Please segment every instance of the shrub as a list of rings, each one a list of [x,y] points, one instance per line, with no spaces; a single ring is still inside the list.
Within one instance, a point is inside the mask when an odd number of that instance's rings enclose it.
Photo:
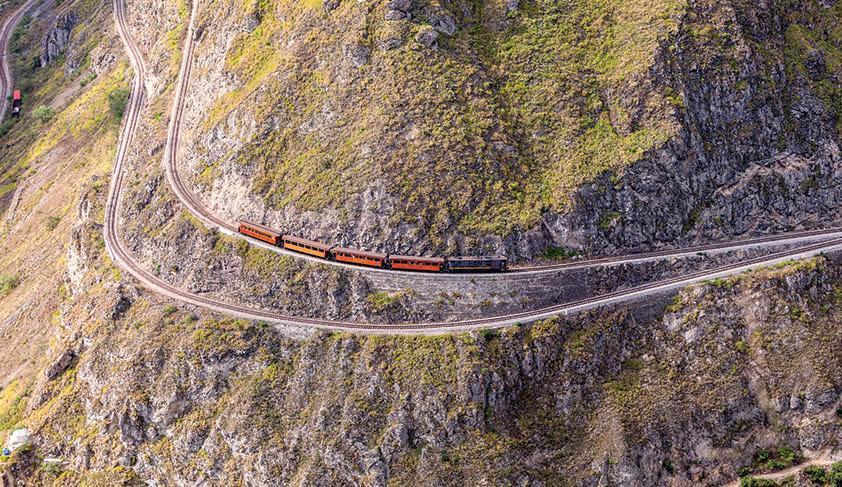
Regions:
[[[547,248],[542,257],[549,259],[567,259],[579,256],[581,253],[575,250],[562,247],[557,247],[554,246]]]
[[[172,305],[168,305],[163,308],[162,312],[163,312],[164,316],[169,316],[173,314],[179,310],[174,306]]]
[[[96,79],[97,75],[96,73],[92,72],[90,72],[81,78],[80,83],[80,87],[84,87],[95,79]]]
[[[494,339],[497,335],[497,334],[496,330],[492,329],[484,329],[480,332],[485,341],[490,341]]]
[[[744,354],[748,353],[748,347],[747,343],[743,340],[738,340],[735,344],[735,349],[740,353]]]
[[[399,292],[393,294],[386,292],[377,292],[367,295],[366,300],[372,310],[377,313],[384,311],[392,304],[399,301],[403,295],[403,293]]]
[[[17,275],[0,275],[0,297],[8,295],[9,293],[19,285],[20,281]]]
[[[831,485],[836,486],[842,485],[842,462],[837,462],[832,465],[828,480]]]
[[[52,119],[54,115],[54,111],[52,108],[45,105],[42,105],[33,110],[32,114],[35,119],[42,123],[48,122]]]
[[[804,473],[810,480],[813,484],[824,485],[825,481],[827,477],[827,471],[819,466],[814,466],[810,465],[804,469]]]
[[[3,137],[10,131],[14,124],[16,119],[12,118],[13,117],[9,117],[0,124],[0,137]]]
[[[777,483],[771,480],[757,478],[748,476],[750,477],[742,477],[740,480],[740,487],[777,487]]]
[[[108,96],[109,108],[111,114],[117,121],[121,120],[127,107],[130,94],[130,90],[128,88],[123,87],[117,88],[110,92]]]
[[[48,230],[51,231],[57,227],[62,217],[58,216],[50,216],[47,220],[45,225]]]

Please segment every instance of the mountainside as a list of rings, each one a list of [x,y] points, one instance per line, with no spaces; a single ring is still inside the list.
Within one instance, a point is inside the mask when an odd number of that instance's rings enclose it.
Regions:
[[[295,233],[376,249],[447,252],[495,251],[530,257],[553,245],[588,250],[635,249],[777,229],[811,227],[839,216],[840,58],[839,2],[595,2],[404,2],[250,3],[203,8],[198,18],[197,68],[186,108],[191,135],[183,156],[207,202],[230,219],[249,214]]]
[[[153,480],[160,484],[324,484],[403,485],[410,483],[460,484],[577,485],[716,485],[746,471],[764,471],[755,459],[761,451],[819,452],[840,449],[839,423],[842,419],[842,336],[838,332],[842,302],[842,266],[822,259],[693,288],[676,297],[666,311],[612,312],[496,332],[437,337],[393,338],[322,334],[292,339],[263,324],[201,318],[133,295],[127,310],[122,297],[108,296],[103,303],[112,318],[97,324],[68,318],[64,324],[77,338],[66,362],[57,361],[26,393],[26,424],[39,433],[34,450],[10,460],[36,483],[56,478],[46,468],[26,467],[32,454],[63,457],[70,467],[56,479],[66,485],[110,475]]]
[[[0,485],[582,485],[721,485],[742,476],[780,470],[805,460],[842,461],[842,261],[837,253],[696,285],[671,295],[528,325],[448,335],[390,336],[352,335],[238,320],[163,297],[144,288],[110,259],[103,235],[108,192],[133,73],[113,24],[113,3],[101,0],[37,1],[9,40],[15,87],[24,90],[24,116],[0,124],[0,439],[21,426],[32,431],[32,444],[0,459]],[[654,249],[793,229],[831,227],[842,209],[842,2],[829,0],[725,1],[595,1],[264,0],[199,3],[195,11],[195,58],[187,91],[178,159],[180,172],[202,202],[228,221],[245,215],[295,234],[367,249],[421,254],[506,253],[512,260]],[[147,65],[136,135],[125,160],[125,189],[117,220],[124,245],[150,274],[197,295],[295,316],[377,323],[444,321],[526,311],[749,259],[768,250],[756,248],[531,276],[478,276],[461,280],[432,275],[371,274],[282,256],[207,228],[176,199],[163,168],[169,119],[193,3],[135,0],[127,3],[129,29]],[[819,480],[805,469],[791,485],[834,485],[842,476],[838,462]],[[0,4],[3,19],[22,3]]]

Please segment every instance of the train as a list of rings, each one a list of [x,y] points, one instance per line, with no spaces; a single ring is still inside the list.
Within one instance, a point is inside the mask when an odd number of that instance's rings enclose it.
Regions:
[[[21,94],[20,90],[14,90],[12,98],[12,111],[11,113],[12,117],[19,118],[21,113],[22,101]]]
[[[409,256],[366,251],[327,244],[291,235],[286,235],[264,225],[240,218],[238,228],[239,233],[287,250],[327,260],[374,268],[433,273],[450,272],[504,272],[508,270],[508,258],[503,256],[479,256],[433,257]]]

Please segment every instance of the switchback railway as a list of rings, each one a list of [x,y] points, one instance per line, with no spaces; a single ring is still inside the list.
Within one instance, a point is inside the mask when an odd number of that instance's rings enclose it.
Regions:
[[[123,0],[113,0],[115,24],[134,70],[129,106],[124,119],[106,209],[104,234],[107,249],[115,263],[127,271],[145,287],[164,296],[214,311],[243,318],[287,325],[376,333],[429,333],[497,327],[526,322],[641,298],[705,280],[734,274],[753,268],[842,248],[842,229],[833,229],[766,237],[735,242],[620,257],[610,257],[553,265],[552,270],[572,267],[611,265],[618,262],[637,262],[642,260],[668,258],[702,252],[722,251],[783,243],[798,243],[821,239],[827,241],[815,242],[800,247],[737,263],[575,301],[534,310],[489,317],[447,322],[387,324],[346,322],[296,316],[226,302],[218,298],[192,293],[169,284],[142,267],[125,247],[118,234],[119,212],[124,185],[126,154],[133,141],[145,96],[144,87],[146,72],[144,61],[128,31]],[[206,211],[178,179],[174,163],[184,105],[184,97],[193,57],[194,22],[197,6],[195,2],[191,10],[190,21],[168,135],[166,159],[168,180],[184,205],[199,218],[226,233],[238,234],[237,229]],[[513,270],[514,275],[532,272],[546,272],[545,268],[538,269],[525,267]],[[245,236],[254,244],[272,247],[270,243]],[[4,57],[3,72],[9,69]]]

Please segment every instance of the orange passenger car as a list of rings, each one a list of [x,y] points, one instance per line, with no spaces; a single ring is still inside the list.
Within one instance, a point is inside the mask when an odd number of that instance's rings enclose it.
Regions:
[[[332,246],[327,244],[289,235],[284,235],[282,238],[284,248],[290,250],[327,259],[331,250]]]
[[[373,267],[383,268],[388,255],[383,253],[370,252],[353,249],[337,247],[331,251],[336,261],[356,264]]]
[[[429,272],[440,272],[444,266],[445,261],[443,258],[433,257],[419,257],[395,255],[390,255],[389,259],[392,269]]]
[[[257,239],[277,246],[280,242],[281,236],[278,232],[270,228],[257,223],[246,220],[241,220],[239,223],[239,232]]]

